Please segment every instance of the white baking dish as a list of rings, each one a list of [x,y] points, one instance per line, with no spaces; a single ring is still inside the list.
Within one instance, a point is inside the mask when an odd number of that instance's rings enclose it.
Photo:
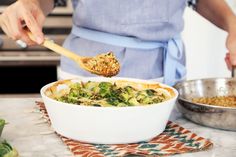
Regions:
[[[173,97],[170,99],[161,103],[149,105],[141,106],[117,107],[98,107],[90,106],[74,105],[61,102],[55,100],[45,95],[45,91],[55,83],[51,83],[45,86],[41,90],[41,94],[50,118],[52,125],[56,132],[66,137],[84,142],[100,144],[117,144],[132,143],[149,140],[163,132],[166,126],[169,117],[175,103],[176,99],[178,95],[177,91],[172,87],[161,84],[155,82],[135,79],[121,78],[104,78],[99,77],[95,78],[86,78],[81,81],[110,81],[125,80],[129,84],[135,84],[139,86],[143,84],[151,84],[153,85],[158,84],[166,88],[170,89],[171,93]]]

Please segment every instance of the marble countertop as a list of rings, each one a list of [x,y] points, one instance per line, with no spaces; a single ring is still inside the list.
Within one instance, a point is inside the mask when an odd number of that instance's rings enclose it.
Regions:
[[[2,137],[11,143],[19,152],[21,157],[71,157],[73,156],[57,135],[52,131],[47,123],[41,123],[43,120],[40,113],[31,112],[35,110],[35,100],[42,100],[38,98],[0,98],[0,117],[5,119],[9,124],[5,126]],[[170,118],[173,121],[179,124],[185,128],[193,132],[202,137],[210,139],[214,144],[213,148],[206,151],[176,155],[174,157],[199,157],[197,156],[206,157],[231,157],[236,156],[236,132],[226,131],[210,128],[198,125],[191,122],[185,119],[174,109]]]

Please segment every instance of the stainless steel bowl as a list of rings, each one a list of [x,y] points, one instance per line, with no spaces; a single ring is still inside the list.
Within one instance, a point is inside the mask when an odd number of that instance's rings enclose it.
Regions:
[[[232,95],[236,96],[236,79],[230,78],[212,78],[210,79],[203,79],[187,81],[182,82],[175,85],[175,87],[179,93],[179,96],[177,102],[177,107],[184,117],[196,123],[207,126],[215,128],[227,130],[236,131],[236,108],[232,107],[225,107],[209,105],[205,104],[193,103],[191,100],[194,98],[202,97],[223,96],[227,96]]]

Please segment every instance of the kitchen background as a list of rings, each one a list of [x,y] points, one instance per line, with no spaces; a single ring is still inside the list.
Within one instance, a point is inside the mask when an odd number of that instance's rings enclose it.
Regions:
[[[5,94],[9,93],[13,94],[18,93],[38,93],[40,88],[44,85],[57,80],[57,68],[59,64],[60,56],[55,53],[48,50],[40,46],[28,47],[22,43],[17,44],[6,36],[0,31],[0,88],[0,94]],[[44,31],[45,35],[59,44],[62,44],[68,33],[69,35],[72,24],[71,18],[72,14],[72,10],[71,1],[67,1],[67,2],[56,8],[49,16],[46,20],[44,27]],[[16,0],[0,0],[0,13],[9,5]]]
[[[185,20],[185,29],[182,35],[185,42],[186,49],[187,55],[187,68],[188,70],[187,79],[194,79],[212,77],[230,77],[231,73],[227,70],[226,65],[224,61],[225,54],[227,51],[226,46],[225,48],[226,33],[213,25],[193,11],[189,8],[187,8],[184,16]],[[228,3],[232,8],[235,13],[236,10],[236,0],[227,0]]]
[[[57,79],[57,69],[59,65],[59,56],[55,53],[49,51],[41,47],[27,47],[21,43],[17,44],[5,36],[1,30],[0,32],[0,94],[14,93],[38,93],[40,88],[44,85]],[[185,14],[185,29],[182,34],[186,45],[187,67],[188,70],[187,79],[193,79],[215,77],[230,77],[230,72],[228,71],[224,62],[224,57],[227,50],[225,46],[226,33],[217,28],[201,17],[189,8],[187,8]],[[64,39],[70,31],[71,25],[72,6],[69,0],[65,4],[55,9],[53,13],[48,17],[45,23],[44,32],[57,43],[62,44]],[[0,0],[0,12],[7,6],[16,0]],[[227,0],[231,7],[236,11],[236,0]]]

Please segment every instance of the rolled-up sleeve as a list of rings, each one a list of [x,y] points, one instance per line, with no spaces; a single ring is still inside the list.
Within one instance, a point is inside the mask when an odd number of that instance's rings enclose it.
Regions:
[[[59,6],[65,6],[66,5],[66,1],[68,0],[54,0],[54,7]]]
[[[194,10],[196,10],[197,6],[198,0],[187,0],[187,2],[188,6],[192,8]]]

